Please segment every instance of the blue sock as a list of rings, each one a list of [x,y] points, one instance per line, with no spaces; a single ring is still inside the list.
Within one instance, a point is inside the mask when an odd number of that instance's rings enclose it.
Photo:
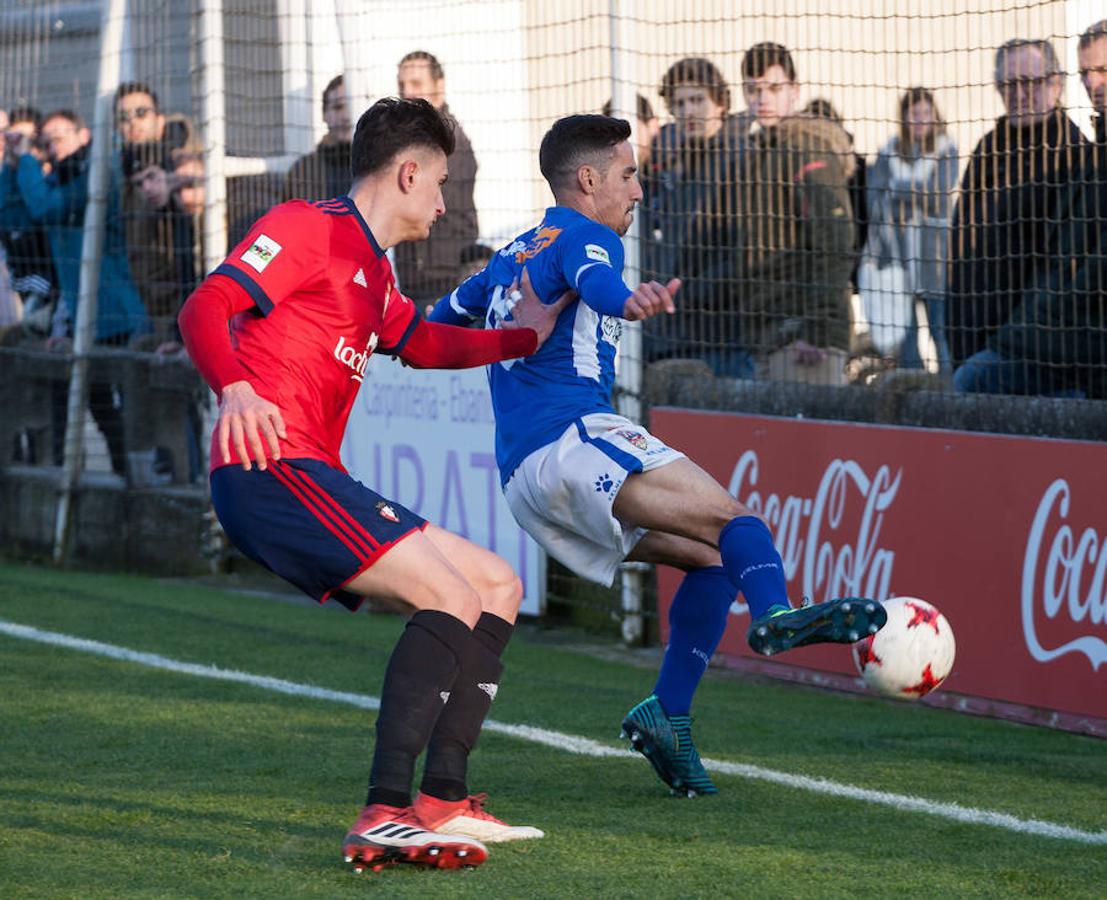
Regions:
[[[719,538],[719,548],[724,568],[734,586],[741,591],[749,608],[751,620],[759,618],[775,605],[790,606],[782,560],[773,543],[771,532],[761,519],[754,516],[741,516],[733,519],[722,529]]]
[[[688,715],[693,695],[726,628],[729,609],[736,597],[736,589],[722,567],[714,566],[687,572],[673,599],[669,614],[670,636],[654,692],[669,716]]]

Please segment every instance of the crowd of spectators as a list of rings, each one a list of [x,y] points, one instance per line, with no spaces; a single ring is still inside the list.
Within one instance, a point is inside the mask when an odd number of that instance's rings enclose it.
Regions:
[[[837,110],[821,96],[806,100],[793,54],[781,44],[760,42],[744,52],[737,91],[707,57],[684,57],[667,68],[657,86],[666,114],[664,125],[647,99],[637,97],[637,154],[644,195],[639,214],[642,277],[683,280],[678,313],[647,322],[643,338],[647,361],[676,357],[704,360],[718,376],[842,385],[858,378],[857,357],[876,358],[882,371],[926,369],[963,391],[1102,398],[1107,394],[1107,30],[1106,19],[1086,29],[1078,44],[1082,82],[1094,109],[1094,139],[1088,140],[1065,110],[1061,66],[1050,40],[1011,39],[996,50],[994,78],[1005,111],[979,141],[963,165],[934,92],[918,85],[901,93],[893,132],[872,161],[857,152]],[[119,86],[114,99],[115,123],[94,335],[95,344],[181,358],[175,315],[203,274],[204,155],[188,117],[164,112],[150,85],[132,80]],[[48,351],[69,352],[76,319],[91,147],[90,130],[77,112],[18,107],[0,111],[0,335],[38,342]],[[458,140],[444,192],[446,211],[427,240],[398,246],[394,263],[401,289],[417,300],[435,300],[484,264],[493,251],[481,243],[473,190],[478,168],[470,141],[447,104],[445,70],[434,54],[416,49],[397,61],[397,94],[425,99],[451,119]],[[347,190],[353,119],[342,75],[329,82],[321,97],[325,137],[286,173],[272,199],[326,199]],[[127,474],[130,449],[123,442],[124,384],[93,378],[88,403],[117,474]],[[67,383],[59,378],[54,388],[55,425],[41,461],[61,462]],[[200,474],[199,408],[189,412],[191,476]],[[244,231],[253,217],[243,214],[230,230]]]
[[[658,90],[671,117],[640,156],[644,193],[641,228],[643,273],[662,282],[675,275],[685,279],[678,315],[646,325],[646,358],[689,357],[705,360],[719,376],[842,385],[857,376],[850,362],[865,354],[877,358],[885,369],[924,369],[946,376],[957,391],[1103,398],[1107,379],[1107,200],[1104,163],[1107,108],[1107,24],[1106,19],[1088,28],[1078,41],[1079,72],[1094,110],[1095,139],[1087,141],[1063,105],[1063,74],[1050,41],[1017,39],[1005,42],[995,54],[995,85],[1005,111],[970,154],[958,184],[961,161],[932,90],[912,86],[900,96],[896,130],[871,163],[856,152],[835,108],[821,97],[800,106],[801,85],[793,55],[778,43],[757,43],[745,53],[741,64],[743,111],[734,111],[732,89],[714,62],[697,56],[679,60],[664,73]],[[641,136],[653,112],[640,103],[638,129]]]

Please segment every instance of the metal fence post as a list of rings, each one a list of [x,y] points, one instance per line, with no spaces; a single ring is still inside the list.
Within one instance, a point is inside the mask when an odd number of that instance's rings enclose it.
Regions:
[[[120,80],[125,18],[128,11],[127,0],[106,0],[102,8],[100,60],[89,172],[88,198],[84,216],[77,308],[74,326],[73,363],[68,391],[63,475],[56,515],[53,558],[58,565],[67,562],[71,543],[73,497],[76,491],[82,465],[84,420],[88,397],[89,352],[94,342],[98,302],[98,293],[105,218],[110,177],[114,92]]]
[[[609,0],[609,11],[612,114],[631,122],[631,147],[636,146],[637,120],[636,86],[634,82],[629,20],[621,15],[621,0]],[[623,321],[617,361],[616,391],[618,412],[635,422],[641,420],[642,344],[640,323]],[[643,615],[644,575],[649,567],[629,562],[620,568],[622,623],[622,637],[626,644],[640,644],[644,635]],[[637,284],[640,272],[639,248],[640,216],[636,215],[624,239],[625,256],[624,277],[629,284]]]

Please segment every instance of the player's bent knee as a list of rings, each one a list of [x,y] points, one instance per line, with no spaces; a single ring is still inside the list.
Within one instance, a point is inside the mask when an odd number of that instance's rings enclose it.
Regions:
[[[491,577],[488,586],[483,590],[481,599],[483,610],[513,622],[523,598],[523,588],[521,580],[505,562],[489,573]]]

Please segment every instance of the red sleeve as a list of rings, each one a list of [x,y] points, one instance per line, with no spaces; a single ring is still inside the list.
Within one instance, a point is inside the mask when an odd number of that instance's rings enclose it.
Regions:
[[[211,274],[227,277],[244,289],[261,312],[268,316],[277,304],[297,290],[314,282],[323,270],[329,231],[317,209],[303,201],[296,200],[276,206],[256,222],[247,235]]]
[[[209,277],[187,300],[177,319],[185,346],[194,365],[218,396],[227,384],[247,379],[248,374],[236,358],[227,324],[236,314],[255,308],[255,301],[246,290],[226,279]]]
[[[440,368],[447,369],[476,367],[507,359],[531,355],[537,348],[537,333],[531,328],[507,329],[473,329],[415,319],[413,328],[398,356],[415,368]]]

